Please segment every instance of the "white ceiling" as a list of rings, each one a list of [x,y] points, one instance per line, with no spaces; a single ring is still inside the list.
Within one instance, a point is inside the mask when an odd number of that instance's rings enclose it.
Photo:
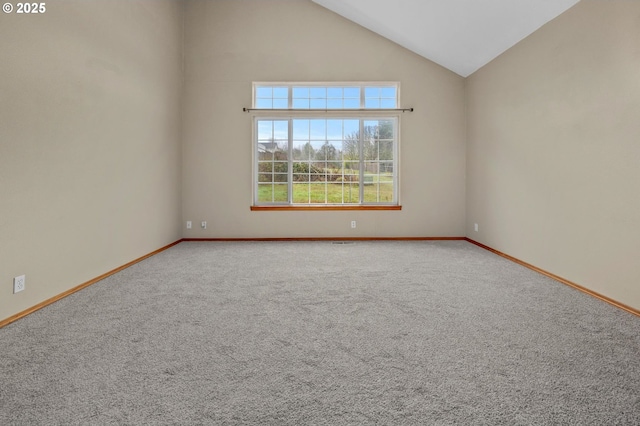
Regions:
[[[339,14],[464,77],[471,74],[532,33],[546,23],[576,4],[580,0],[312,0],[316,3]]]

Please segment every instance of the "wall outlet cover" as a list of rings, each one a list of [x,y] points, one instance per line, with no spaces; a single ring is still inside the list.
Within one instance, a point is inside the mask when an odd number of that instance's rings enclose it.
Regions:
[[[20,275],[22,276],[15,277],[13,281],[13,290],[14,294],[22,291],[25,290],[26,284],[26,279],[25,275]]]

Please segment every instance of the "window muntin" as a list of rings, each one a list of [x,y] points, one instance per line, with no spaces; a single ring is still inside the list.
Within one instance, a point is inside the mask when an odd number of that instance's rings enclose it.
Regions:
[[[337,85],[300,84],[282,85],[265,83],[265,84],[254,84],[254,109],[293,109],[297,110],[314,109],[394,109],[398,107],[398,89],[397,84],[389,83],[384,83],[377,85],[365,84],[353,85],[355,84]]]
[[[375,109],[379,108],[390,109],[397,107],[397,89],[394,87],[364,87],[364,107],[367,109]]]
[[[256,118],[256,131],[257,135],[256,152],[257,161],[256,174],[257,189],[254,200],[256,205],[288,204],[299,205],[330,205],[397,204],[397,117],[371,118],[356,117],[306,118]]]
[[[289,91],[288,87],[270,86],[261,86],[255,88],[255,107],[262,109],[288,109],[288,101],[289,97],[288,92]]]
[[[397,83],[336,84],[304,83],[283,84],[279,83],[254,83],[253,104],[255,110],[266,110],[256,113],[254,133],[255,170],[254,179],[254,206],[335,206],[398,205],[398,133],[399,117],[397,113],[389,114],[381,111],[395,109],[399,106],[399,92]],[[273,116],[267,116],[269,110],[277,110]],[[332,116],[330,110],[337,110]]]

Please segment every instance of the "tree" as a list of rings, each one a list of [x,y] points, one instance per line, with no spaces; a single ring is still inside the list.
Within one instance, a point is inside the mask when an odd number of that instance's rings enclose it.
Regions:
[[[334,145],[327,141],[315,152],[315,158],[318,166],[331,169],[340,168],[340,162],[338,161],[340,158],[340,154]]]
[[[313,160],[315,157],[315,150],[310,142],[308,142],[303,146],[301,156],[304,160]]]
[[[360,161],[360,142],[362,147],[363,160],[376,161],[393,161],[393,122],[389,120],[379,120],[375,121],[367,121],[377,123],[363,126],[363,135],[358,131],[347,136],[343,144],[343,159],[349,161]],[[376,166],[374,170],[368,170],[374,172],[378,171]],[[351,165],[355,163],[345,163]]]

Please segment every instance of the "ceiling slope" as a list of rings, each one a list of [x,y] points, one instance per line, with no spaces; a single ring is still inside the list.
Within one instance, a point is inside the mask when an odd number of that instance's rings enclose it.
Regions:
[[[576,4],[580,0],[311,0],[316,3],[464,77],[468,76],[532,33],[545,24]]]

